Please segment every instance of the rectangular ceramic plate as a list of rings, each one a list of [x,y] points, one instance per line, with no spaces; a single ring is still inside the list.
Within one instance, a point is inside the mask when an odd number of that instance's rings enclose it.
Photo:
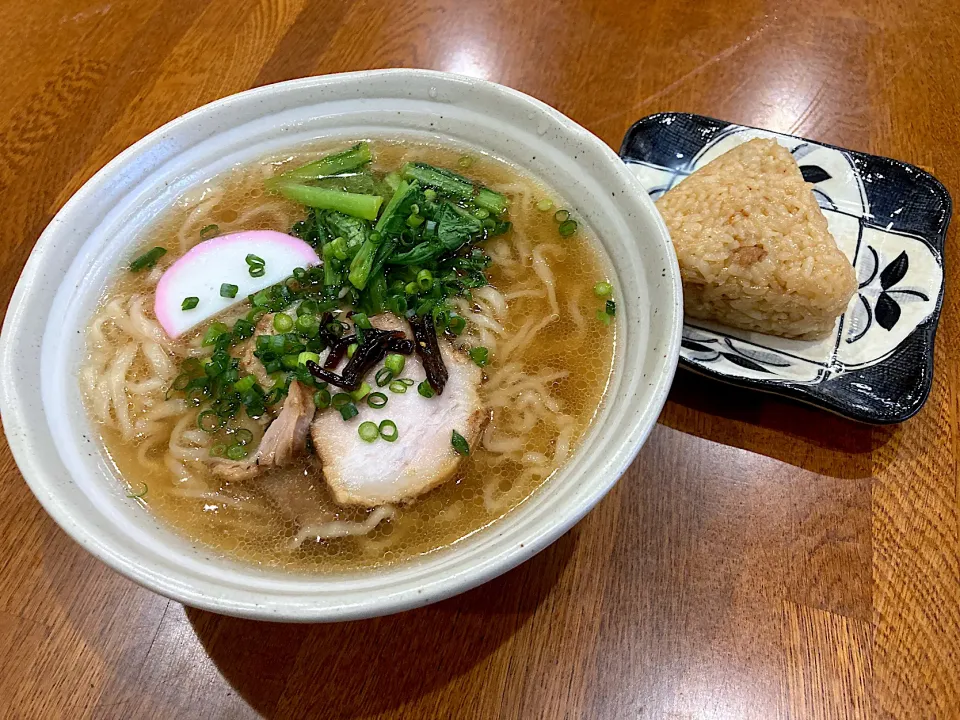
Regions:
[[[787,396],[859,421],[881,424],[901,422],[915,414],[926,400],[932,384],[934,340],[943,294],[943,248],[953,204],[944,186],[929,173],[903,162],[687,113],[661,113],[641,119],[626,134],[620,152],[654,200],[706,163],[749,138],[771,137],[791,151],[817,199],[840,249],[850,258],[858,276],[858,288],[829,338],[816,341],[788,340],[690,319],[684,323],[680,365],[706,375],[736,384]]]

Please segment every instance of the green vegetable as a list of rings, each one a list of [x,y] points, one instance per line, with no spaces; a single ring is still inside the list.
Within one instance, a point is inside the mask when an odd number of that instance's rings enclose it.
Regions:
[[[399,380],[394,380],[389,383],[388,389],[392,392],[398,394],[402,394],[406,392],[408,386],[404,383]]]
[[[210,346],[214,344],[220,336],[225,334],[230,333],[230,328],[225,324],[221,322],[214,322],[207,328],[202,343],[203,346]]]
[[[471,358],[479,367],[485,367],[488,363],[488,349],[485,347],[480,346],[469,349],[469,354]]]
[[[370,394],[371,388],[369,384],[365,382],[363,382],[360,387],[356,390],[350,393],[352,399],[356,402],[363,400],[366,396]]]
[[[507,209],[507,198],[502,194],[486,188],[481,188],[476,196],[475,201],[477,206],[486,210],[496,216],[502,215]]]
[[[409,215],[411,206],[416,202],[420,186],[415,182],[409,183],[401,180],[392,197],[384,209],[374,229],[383,236],[399,234],[404,229],[406,219]]]
[[[554,205],[553,201],[548,198],[544,198],[537,202],[536,205],[537,209],[542,212],[546,212],[552,209]]]
[[[314,395],[314,404],[319,409],[324,409],[330,406],[332,399],[329,390],[325,389],[318,390]]]
[[[198,414],[197,419],[197,426],[203,431],[207,433],[214,433],[223,425],[222,421],[213,410],[207,409]]]
[[[142,490],[135,492],[131,492],[127,494],[127,498],[136,499],[142,499],[146,495],[148,491],[148,487],[146,483],[141,482],[140,485],[142,485]],[[133,489],[131,486],[131,491]]]
[[[468,456],[470,453],[469,445],[464,437],[455,430],[453,429],[451,442],[455,451],[462,456]]]
[[[199,233],[201,240],[211,238],[219,234],[219,226],[215,224],[209,224],[202,228]]]
[[[272,188],[289,199],[309,207],[325,210],[334,210],[355,217],[367,220],[375,220],[383,200],[381,196],[358,194],[310,186],[287,181],[282,181],[275,184]]]
[[[458,166],[461,168],[466,169],[472,166],[474,161],[472,157],[468,156],[461,156],[458,161]]]
[[[252,375],[248,375],[234,383],[234,391],[242,393],[252,389],[256,382],[256,378]]]
[[[226,283],[222,283],[220,289],[220,296],[227,298],[235,298],[239,289],[237,285]]]
[[[248,445],[252,441],[253,435],[251,431],[245,428],[240,428],[234,432],[233,436],[237,444],[244,446]]]
[[[405,357],[400,354],[390,354],[386,356],[384,363],[384,368],[390,371],[393,376],[398,376],[403,370],[405,366]]]
[[[391,420],[387,419],[382,421],[379,425],[379,434],[382,439],[389,442],[394,442],[398,437],[398,430],[396,424]]]
[[[339,392],[333,395],[331,403],[333,408],[338,410],[342,407],[351,402],[352,400],[351,396],[347,393]]]
[[[381,392],[373,392],[367,396],[367,402],[368,406],[375,409],[379,409],[385,406],[388,401],[388,396]]]
[[[351,343],[348,347],[346,352],[348,359],[352,358],[358,347],[358,343]]]
[[[349,420],[358,415],[358,410],[355,405],[351,402],[339,407],[339,411],[343,420],[345,421]]]
[[[597,297],[602,298],[610,296],[614,290],[610,282],[602,281],[595,284],[594,289],[594,293]]]
[[[383,387],[389,384],[395,374],[387,368],[385,367],[377,371],[375,378],[376,385],[379,387]]]
[[[320,360],[319,355],[313,352],[301,352],[298,356],[297,362],[298,366],[305,366],[308,361],[311,361],[319,365]]]
[[[437,219],[437,236],[444,249],[451,251],[457,250],[475,235],[483,231],[483,226],[481,220],[454,204],[446,201],[442,207]]]
[[[603,310],[597,310],[596,315],[597,319],[603,324],[609,326],[611,323],[611,316]]]
[[[238,444],[234,444],[227,447],[226,454],[227,458],[237,461],[244,459],[249,453],[248,449],[242,445]]]
[[[409,163],[404,166],[402,173],[404,178],[408,180],[414,180],[422,185],[432,187],[443,194],[464,199],[470,199],[473,195],[474,186],[469,180],[448,170],[417,162],[418,163]]]
[[[199,303],[199,298],[195,296],[185,297],[180,308],[184,311],[191,310],[197,307]]]
[[[279,177],[297,180],[308,180],[355,171],[371,161],[372,155],[368,143],[362,141],[345,151],[324,157],[283,174]]]
[[[294,320],[288,315],[284,313],[276,313],[273,318],[273,328],[279,333],[288,333],[294,328]]]
[[[310,314],[298,315],[295,323],[296,331],[309,337],[316,337],[319,333],[319,321],[316,315]]]
[[[554,215],[554,219],[559,223],[566,222],[570,217],[570,213],[566,210],[562,209],[557,211]]]
[[[435,392],[430,385],[428,381],[424,380],[418,384],[417,389],[419,394],[424,397],[429,399],[435,396]]]
[[[558,230],[561,237],[568,237],[576,233],[578,226],[577,222],[573,220],[566,220],[560,224]]]
[[[379,429],[376,423],[365,421],[358,426],[358,433],[362,440],[369,442],[374,442],[377,438],[379,434]]]
[[[129,267],[131,272],[139,272],[143,270],[153,268],[161,257],[166,254],[167,250],[161,247],[155,247],[136,258],[132,261]]]

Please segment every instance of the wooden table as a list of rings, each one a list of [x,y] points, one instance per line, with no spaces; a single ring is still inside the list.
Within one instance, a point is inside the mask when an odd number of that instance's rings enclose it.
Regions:
[[[933,393],[921,414],[898,428],[862,427],[817,411],[680,375],[654,434],[618,486],[582,523],[542,554],[506,575],[461,597],[399,616],[332,626],[269,625],[191,610],[136,587],[84,553],[53,524],[24,485],[5,444],[0,449],[0,702],[2,717],[127,718],[359,717],[514,718],[960,718],[960,570],[958,566],[958,385],[960,324],[956,295],[948,288],[939,337]],[[955,193],[960,187],[960,7],[950,2],[735,0],[595,0],[382,2],[197,0],[8,0],[0,6],[0,196],[2,200],[0,302],[5,306],[36,237],[63,202],[112,156],[162,123],[213,99],[255,86],[310,74],[393,66],[416,66],[460,72],[509,84],[551,103],[616,147],[630,122],[658,110],[688,110],[907,160],[931,170]],[[957,281],[952,232],[947,251],[951,283]]]

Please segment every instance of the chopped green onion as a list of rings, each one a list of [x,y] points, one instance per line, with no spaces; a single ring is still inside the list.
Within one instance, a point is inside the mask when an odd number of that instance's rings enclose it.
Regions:
[[[409,378],[400,378],[395,381],[402,384],[406,387],[412,387],[415,383],[415,381]]]
[[[330,406],[332,399],[329,390],[324,388],[317,391],[314,395],[314,404],[319,409],[324,409]]]
[[[469,444],[463,436],[455,430],[453,430],[451,442],[454,449],[457,453],[463,456],[468,456],[470,452]]]
[[[474,161],[472,157],[466,155],[459,158],[458,163],[458,167],[463,169],[467,169],[472,166]]]
[[[346,352],[348,359],[352,358],[356,351],[358,347],[358,343],[351,343],[347,348],[347,352]]]
[[[537,209],[542,212],[546,212],[552,209],[554,205],[552,199],[548,198],[544,198],[537,202],[536,205]]]
[[[352,399],[356,402],[363,400],[366,396],[370,394],[371,388],[369,384],[365,382],[363,382],[360,387],[356,390],[350,393]]]
[[[319,320],[314,314],[304,314],[298,316],[295,322],[296,330],[302,334],[311,337],[316,337],[319,333]]]
[[[615,301],[611,300],[607,300],[605,304],[605,313],[610,316],[614,316],[616,313],[616,305]]]
[[[251,431],[245,428],[240,428],[234,432],[234,438],[237,444],[244,446],[248,445],[253,440],[253,435]]]
[[[435,190],[431,188],[427,188],[423,193],[426,200],[431,201],[436,200],[437,194]]]
[[[279,333],[286,333],[291,331],[294,326],[294,321],[290,316],[284,313],[278,313],[274,315],[273,324],[274,329]]]
[[[426,379],[418,384],[417,389],[419,394],[425,398],[431,398],[435,396],[435,392]]]
[[[398,376],[403,370],[405,366],[405,357],[400,354],[390,354],[385,358],[384,367],[391,372],[394,376]]]
[[[425,291],[430,289],[433,284],[433,275],[430,270],[424,269],[418,272],[416,281],[420,290]]]
[[[239,289],[237,285],[227,283],[223,283],[220,287],[220,296],[227,298],[235,298],[237,294]]]
[[[419,291],[420,288],[416,282],[411,282],[406,284],[404,288],[404,292],[408,295],[416,295]]]
[[[578,226],[577,222],[573,220],[566,220],[559,225],[558,231],[561,237],[568,237],[576,233]]]
[[[191,310],[197,307],[199,303],[199,298],[195,296],[185,297],[180,308],[184,311]]]
[[[134,259],[129,266],[130,271],[135,272],[139,272],[143,270],[153,268],[157,262],[167,251],[164,247],[155,247]]]
[[[376,385],[379,387],[383,387],[389,384],[395,375],[388,368],[384,367],[376,372],[375,379]]]
[[[292,353],[288,354],[281,355],[281,363],[283,367],[289,370],[294,370],[300,367],[299,358],[299,354]]]
[[[358,433],[360,438],[366,442],[374,442],[377,438],[379,434],[379,429],[376,423],[365,421],[358,426]]]
[[[349,420],[358,415],[358,410],[353,402],[350,402],[338,408],[340,413],[343,420],[345,421]]]
[[[488,219],[490,215],[489,211],[483,208],[477,208],[473,213],[474,217],[478,219],[483,220]]]
[[[598,297],[602,298],[607,297],[611,295],[613,291],[613,287],[610,283],[605,281],[597,282],[594,288],[594,294]]]
[[[215,433],[222,425],[222,420],[214,411],[208,409],[200,413],[197,417],[197,426],[203,431],[207,433]]]
[[[298,356],[298,366],[306,366],[307,361],[311,361],[319,365],[320,360],[319,355],[313,352],[301,352]]]
[[[249,269],[249,273],[251,277],[257,278],[265,276],[265,266],[251,266]]]
[[[343,392],[339,392],[333,395],[331,403],[334,408],[339,410],[342,407],[352,401],[350,394]]]
[[[226,454],[227,458],[237,461],[244,459],[248,454],[248,449],[242,445],[238,444],[234,444],[227,447]]]
[[[219,232],[219,226],[216,224],[209,224],[202,228],[199,233],[201,240],[216,236]]]
[[[396,424],[391,420],[387,419],[382,421],[379,425],[378,429],[380,437],[386,441],[393,442],[398,438],[398,430]]]
[[[227,444],[219,443],[212,446],[210,450],[210,455],[214,457],[224,457],[227,449]]]
[[[222,334],[230,332],[230,328],[222,322],[213,322],[208,328],[204,336],[202,343],[203,346],[209,346],[215,344],[217,340]]]
[[[456,335],[461,334],[465,328],[466,324],[466,320],[462,317],[457,315],[450,316],[447,327],[450,331]]]
[[[566,210],[562,209],[557,211],[554,215],[554,219],[559,223],[566,222],[570,217],[570,213]]]
[[[248,254],[245,258],[246,263],[251,267],[256,266],[265,266],[265,261],[260,257],[254,254]]]
[[[597,310],[596,315],[597,319],[604,325],[611,325],[611,316],[607,314],[604,310]]]
[[[389,384],[388,389],[392,392],[398,394],[402,394],[406,392],[408,386],[404,383],[399,380],[394,380]]]
[[[488,349],[484,347],[480,346],[469,349],[469,355],[476,365],[483,367],[488,364]]]
[[[388,398],[383,392],[372,392],[367,397],[367,403],[369,407],[376,409],[384,407],[388,403]]]
[[[141,482],[140,484],[144,488],[138,492],[133,492],[127,493],[126,497],[132,499],[142,499],[146,495],[148,491],[148,487],[146,483]],[[133,489],[131,485],[131,490]]]
[[[356,326],[364,330],[372,329],[372,325],[367,315],[361,312],[362,313],[354,313],[351,318]]]
[[[242,393],[252,389],[257,379],[252,375],[248,375],[234,383],[233,387],[235,391]]]

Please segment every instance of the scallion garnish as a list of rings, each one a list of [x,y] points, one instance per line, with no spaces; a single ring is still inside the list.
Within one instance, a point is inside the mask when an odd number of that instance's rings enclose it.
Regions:
[[[367,397],[367,402],[368,406],[375,409],[379,409],[385,406],[388,401],[388,396],[381,392],[372,392]]]
[[[246,458],[249,452],[245,446],[238,444],[233,444],[228,447],[226,451],[226,457],[232,460],[238,461]]]
[[[402,394],[406,392],[408,386],[404,383],[399,380],[394,380],[389,383],[388,389],[392,392],[398,394]]]
[[[453,430],[451,442],[452,446],[457,453],[463,456],[468,456],[470,452],[469,444],[463,436],[455,430]]]
[[[314,404],[319,409],[324,409],[330,406],[332,398],[328,389],[320,389],[314,395]]]
[[[403,370],[405,366],[405,357],[400,354],[390,354],[385,358],[384,367],[391,372],[394,376],[398,376]]]
[[[372,392],[369,383],[363,382],[358,389],[350,393],[351,397],[355,402],[359,402]]]
[[[338,410],[353,401],[351,397],[348,393],[339,392],[333,395],[331,402],[333,408]]]
[[[570,219],[570,213],[566,210],[562,209],[557,211],[554,215],[554,220],[558,222],[558,223],[562,223]]]
[[[349,402],[338,409],[344,422],[345,421],[349,420],[358,415],[358,410],[353,402]]]
[[[288,333],[293,329],[294,325],[293,319],[285,313],[275,313],[273,320],[273,326],[277,333]]]
[[[418,384],[417,389],[419,394],[425,398],[431,398],[435,396],[435,392],[430,385],[428,381],[424,380]]]
[[[146,483],[140,483],[143,489],[137,492],[132,492],[127,493],[127,498],[134,499],[142,499],[146,495],[148,491],[148,487]],[[132,491],[132,486],[130,490]]]
[[[397,425],[391,420],[387,419],[382,421],[379,425],[378,429],[380,437],[387,442],[394,442],[398,437],[398,432]]]
[[[602,281],[595,284],[594,289],[594,294],[601,299],[609,296],[613,293],[613,286],[608,282]]]
[[[545,198],[540,200],[536,203],[536,208],[542,212],[546,212],[552,209],[554,205],[553,200],[549,198]]]
[[[135,272],[139,272],[143,270],[153,268],[161,257],[166,254],[167,250],[161,247],[155,247],[136,258],[132,261],[129,267],[130,271]]]
[[[599,309],[596,312],[596,316],[599,321],[603,324],[609,326],[611,323],[611,316],[606,313],[605,310]]]
[[[320,360],[319,355],[313,352],[306,351],[299,354],[297,362],[298,366],[306,366],[307,361],[311,361],[319,365]]]
[[[201,241],[215,236],[219,233],[219,226],[216,224],[210,224],[203,227],[200,231],[200,235]]]
[[[376,372],[375,379],[376,385],[379,387],[384,387],[388,385],[395,375],[388,368],[384,367]]]
[[[480,346],[469,349],[469,355],[476,365],[483,367],[488,364],[488,349],[485,347]]]
[[[235,298],[237,294],[239,289],[237,285],[228,283],[223,283],[220,287],[220,296],[227,298]]]
[[[243,446],[248,445],[252,441],[253,435],[251,431],[245,428],[239,428],[234,432],[233,436],[236,443]]]
[[[558,231],[561,237],[569,237],[576,233],[578,226],[577,222],[573,220],[566,220],[559,225]]]
[[[184,311],[191,310],[197,307],[199,303],[199,298],[195,296],[185,297],[180,308]]]
[[[369,421],[365,421],[358,426],[358,433],[361,439],[371,443],[375,441],[379,434],[379,429],[377,424]]]
[[[358,347],[358,343],[351,343],[347,348],[346,352],[348,359],[352,358]]]

